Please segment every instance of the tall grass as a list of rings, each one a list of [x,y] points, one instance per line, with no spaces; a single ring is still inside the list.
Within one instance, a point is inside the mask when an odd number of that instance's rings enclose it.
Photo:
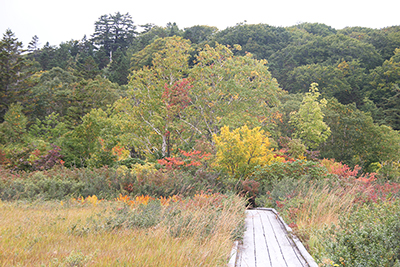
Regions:
[[[395,183],[378,184],[371,178],[359,178],[332,180],[326,180],[308,183],[297,183],[295,188],[288,182],[289,188],[285,198],[277,202],[278,209],[285,220],[294,231],[320,266],[400,266],[400,225],[399,198],[400,185]],[[279,193],[284,191],[275,188]],[[271,192],[271,198],[275,195]]]
[[[243,223],[244,219],[244,202],[238,197],[233,196],[219,200],[216,206],[212,196],[206,201],[187,200],[166,206],[154,204],[159,211],[159,220],[149,224],[137,224],[138,220],[153,220],[152,207],[146,206],[133,208],[123,203],[114,201],[103,201],[95,204],[91,203],[82,204],[76,201],[61,202],[13,203],[0,202],[0,266],[225,266],[227,262],[233,243],[233,237]]]
[[[320,242],[327,236],[322,237],[320,231],[333,225],[339,225],[340,216],[350,215],[354,205],[354,201],[356,197],[356,188],[333,187],[333,188],[327,185],[320,187],[314,185],[299,191],[297,197],[284,204],[288,207],[282,212],[288,223],[295,229],[296,233],[306,246],[312,255],[317,255],[323,253],[324,249],[324,245]]]

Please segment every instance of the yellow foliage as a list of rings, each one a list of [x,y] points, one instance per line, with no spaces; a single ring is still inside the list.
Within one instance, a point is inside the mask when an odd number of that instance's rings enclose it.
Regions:
[[[147,195],[146,196],[142,195],[141,196],[137,196],[133,199],[130,197],[126,195],[124,197],[121,193],[118,198],[114,199],[117,201],[122,202],[134,208],[140,205],[147,205],[149,201],[154,200],[156,199]]]
[[[221,169],[236,177],[242,176],[246,176],[252,173],[255,166],[261,166],[270,164],[273,159],[272,149],[269,149],[270,143],[269,139],[259,127],[250,130],[246,125],[237,129],[230,131],[228,126],[222,127],[220,135],[214,135],[213,138],[217,149],[216,158],[214,165],[214,167]]]
[[[77,198],[79,199],[72,198],[71,201],[73,202],[77,202],[81,204],[92,204],[94,206],[98,206],[96,205],[103,201],[104,200],[98,199],[96,195],[92,195],[94,196],[89,196],[85,198],[81,197]],[[61,202],[61,205],[63,205],[63,202]]]
[[[143,165],[142,165],[138,163],[134,165],[133,166],[131,172],[132,175],[135,175],[137,180],[139,181],[144,177],[157,171],[157,170],[155,167],[154,163],[145,162],[147,163]]]
[[[118,167],[117,170],[118,175],[124,175],[128,173],[129,172],[129,168],[127,166],[123,165],[122,165]]]

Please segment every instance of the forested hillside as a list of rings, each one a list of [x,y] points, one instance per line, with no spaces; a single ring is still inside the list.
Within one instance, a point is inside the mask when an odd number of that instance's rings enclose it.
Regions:
[[[6,30],[1,41],[0,118],[0,139],[3,163],[17,170],[34,169],[33,162],[38,155],[49,155],[53,145],[59,149],[65,166],[111,166],[129,158],[158,159],[173,155],[178,149],[191,150],[198,139],[213,145],[213,135],[220,133],[221,127],[228,126],[233,129],[243,126],[260,127],[270,135],[274,149],[282,148],[281,138],[298,139],[307,151],[320,151],[318,158],[334,158],[351,166],[360,165],[367,169],[373,163],[395,162],[399,160],[400,100],[400,26],[377,29],[356,27],[337,30],[327,25],[315,23],[305,23],[283,28],[264,24],[250,25],[241,23],[223,30],[208,26],[197,26],[181,29],[173,22],[164,27],[153,25],[136,25],[129,14],[117,14],[102,15],[94,24],[94,33],[79,40],[70,40],[57,45],[46,43],[42,48],[36,35],[25,48],[11,30]],[[320,98],[327,99],[320,109],[330,133],[318,141],[310,141],[316,126],[301,119],[293,124],[294,115],[304,103],[304,97],[313,82]]]

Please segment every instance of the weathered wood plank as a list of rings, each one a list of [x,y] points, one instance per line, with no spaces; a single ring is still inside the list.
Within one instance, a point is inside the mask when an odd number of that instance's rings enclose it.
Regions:
[[[230,260],[230,266],[241,267],[290,267],[305,267],[307,266],[316,267],[317,265],[301,243],[296,238],[289,237],[288,234],[291,230],[278,215],[276,211],[272,209],[257,209],[246,211],[246,230],[244,235],[243,242],[237,249],[237,255],[235,265]]]
[[[304,246],[298,238],[294,235],[292,235],[292,230],[284,221],[278,214],[278,213],[275,209],[267,208],[258,208],[261,210],[267,210],[275,214],[276,217],[278,221],[282,224],[282,228],[286,233],[286,235],[288,239],[291,244],[294,251],[299,259],[303,264],[303,266],[314,267],[318,267],[318,265],[305,248]]]
[[[281,252],[285,262],[286,266],[306,266],[304,260],[294,247],[287,236],[286,230],[280,222],[276,215],[272,212],[265,211],[261,211],[261,214],[269,219],[271,226],[274,231],[276,240],[279,244]]]
[[[258,211],[262,216],[264,229],[267,240],[269,251],[270,251],[271,259],[272,266],[287,266],[287,264],[284,257],[283,252],[281,248],[281,244],[279,242],[279,235],[274,228],[274,222],[275,218],[272,218],[268,217],[266,212],[262,211]]]
[[[240,250],[241,256],[240,261],[240,265],[237,265],[237,267],[256,267],[255,260],[255,251],[254,236],[254,232],[253,217],[251,213],[250,214],[248,213],[246,217],[245,224],[246,222],[246,230],[244,234],[243,241],[243,243]]]
[[[261,266],[272,267],[272,264],[267,239],[268,241],[265,231],[261,214],[260,212],[251,212],[251,213],[253,217],[254,231],[255,255],[256,266]]]

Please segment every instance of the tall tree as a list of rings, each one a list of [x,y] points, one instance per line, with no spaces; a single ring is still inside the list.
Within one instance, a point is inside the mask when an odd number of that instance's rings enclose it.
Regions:
[[[188,116],[188,120],[184,120],[189,124],[192,129],[203,135],[210,141],[212,140],[212,135],[219,133],[221,127],[225,125],[234,128],[240,127],[246,124],[252,128],[261,126],[266,131],[271,132],[274,126],[270,122],[272,110],[280,103],[278,98],[281,93],[278,83],[271,75],[266,64],[266,60],[258,60],[254,59],[252,54],[248,53],[244,56],[234,56],[233,49],[241,50],[241,46],[235,46],[232,50],[225,46],[217,43],[215,48],[207,45],[201,50],[196,58],[196,63],[190,72],[189,78],[193,79],[193,87],[191,96],[193,104],[187,109],[193,113]]]
[[[199,137],[205,137],[212,143],[212,135],[219,133],[221,127],[225,125],[234,128],[240,127],[246,124],[250,127],[263,127],[263,130],[271,131],[273,127],[270,121],[270,113],[279,103],[278,97],[281,92],[277,83],[270,75],[264,61],[255,60],[250,53],[245,56],[234,56],[233,52],[227,47],[219,44],[214,48],[207,45],[200,51],[192,69],[188,64],[190,48],[189,41],[178,37],[171,37],[157,40],[150,46],[161,47],[163,43],[165,48],[160,48],[152,54],[152,65],[133,71],[129,85],[131,89],[130,98],[117,101],[117,105],[120,112],[129,116],[133,134],[131,140],[137,140],[135,146],[140,146],[143,152],[157,154],[162,157],[167,156],[168,152],[180,145],[191,146],[195,139]]]
[[[136,142],[135,146],[139,146],[145,151],[162,156],[167,156],[170,146],[168,142],[171,137],[169,133],[173,132],[173,126],[168,118],[168,113],[167,106],[162,96],[165,90],[165,86],[172,86],[186,76],[188,71],[188,52],[190,48],[189,42],[184,40],[180,37],[170,37],[165,39],[165,46],[160,50],[153,54],[152,67],[143,67],[142,69],[133,71],[129,85],[131,89],[129,93],[131,101],[129,101],[131,106],[127,111],[130,117],[135,119],[130,122],[136,124],[133,129]],[[125,107],[119,102],[120,109]]]
[[[5,114],[10,104],[22,99],[26,91],[23,85],[23,81],[28,75],[24,70],[27,66],[27,62],[21,54],[24,52],[22,42],[18,41],[13,32],[9,29],[8,29],[0,42],[0,122],[2,122]]]
[[[346,164],[353,167],[356,165],[366,167],[373,162],[395,161],[399,160],[400,146],[400,137],[399,133],[384,125],[380,126],[374,124],[371,116],[357,109],[355,104],[342,105],[337,100],[333,98],[329,100],[324,112],[326,116],[324,119],[331,130],[331,134],[327,140],[318,147],[322,157],[329,158],[333,158]]]
[[[112,53],[117,51],[118,47],[124,51],[125,51],[132,42],[136,34],[136,27],[133,22],[132,17],[128,14],[130,13],[122,14],[118,12],[113,15],[102,15],[95,23],[95,31],[93,35],[93,39],[96,44],[103,48],[106,54],[107,54],[111,61],[112,57]]]
[[[124,85],[128,83],[128,79],[130,64],[128,57],[125,54],[119,47],[116,52],[113,55],[112,60],[107,71],[108,71],[108,75],[107,75],[111,82],[116,83],[120,85]]]
[[[198,26],[194,26],[187,28],[184,29],[183,37],[190,40],[193,44],[198,44],[206,41],[210,41],[214,35],[218,32],[218,28],[209,26],[204,26],[196,25]]]
[[[305,143],[307,147],[313,149],[317,147],[321,143],[325,141],[329,136],[331,132],[330,128],[326,124],[323,119],[325,115],[322,110],[326,105],[327,103],[326,99],[319,100],[320,93],[319,93],[317,88],[318,84],[312,83],[309,92],[305,94],[301,105],[299,111],[292,114],[290,123],[294,125],[296,129],[294,136],[295,138],[299,138]]]

